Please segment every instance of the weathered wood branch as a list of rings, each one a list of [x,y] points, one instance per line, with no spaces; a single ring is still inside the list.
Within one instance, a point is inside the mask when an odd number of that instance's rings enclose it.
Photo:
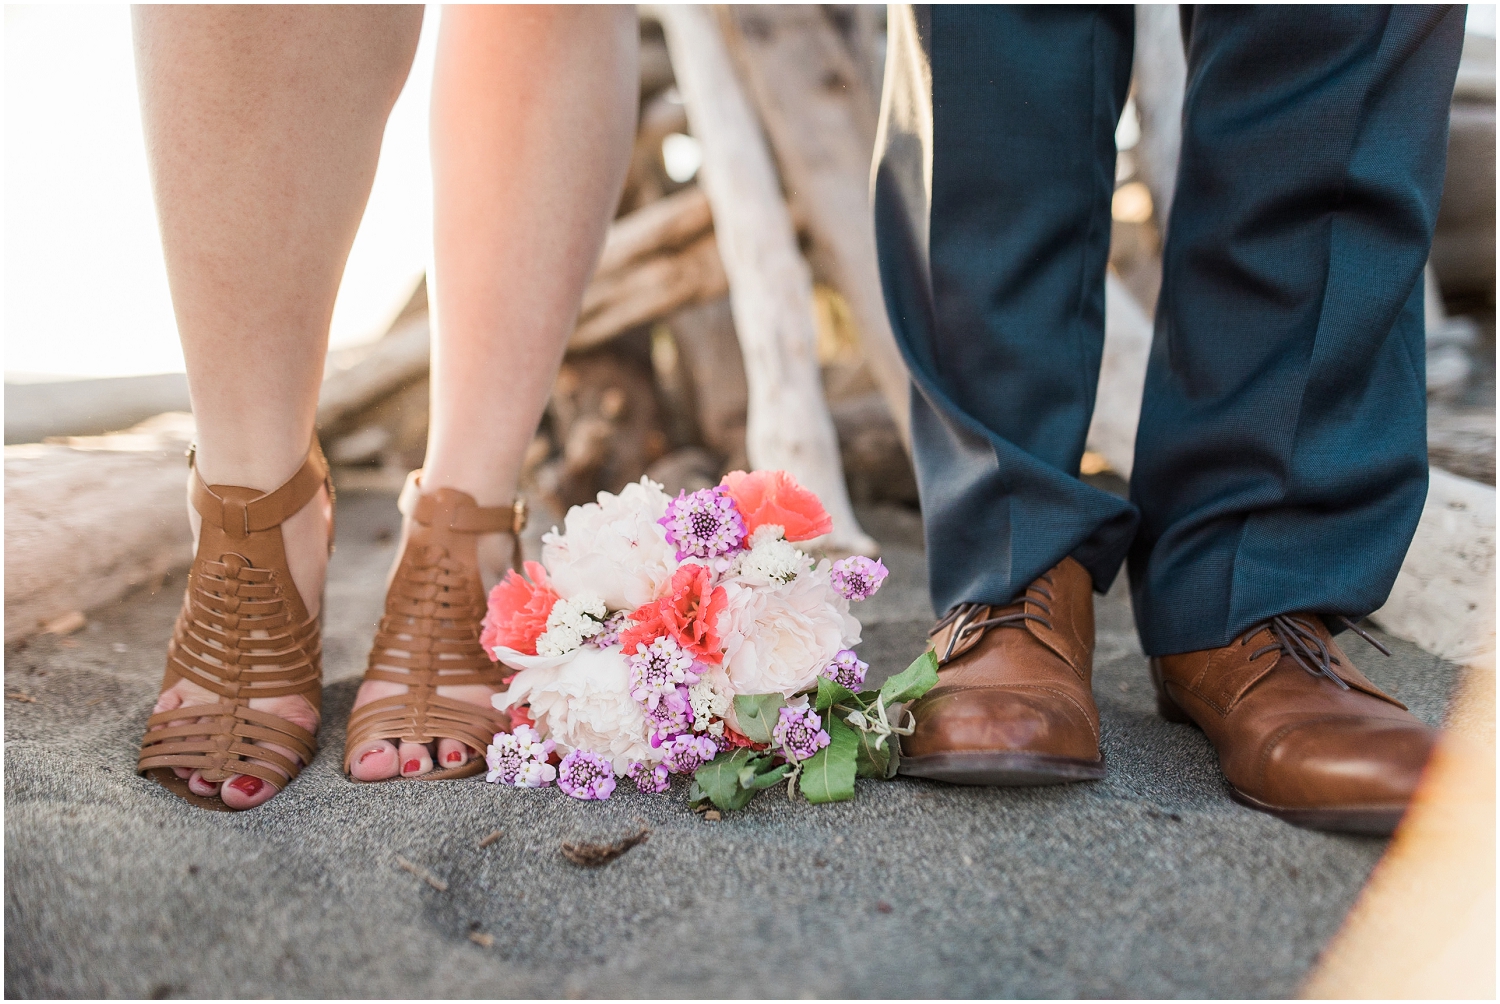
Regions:
[[[892,333],[880,284],[869,189],[879,98],[870,88],[869,71],[855,62],[823,6],[735,5],[722,9],[725,34],[772,147],[795,215],[812,237],[811,254],[821,273],[848,301],[859,331],[866,361],[897,426],[903,445],[910,451],[909,376]]]
[[[711,212],[705,194],[695,187],[660,200],[619,220],[610,228],[599,266],[585,294],[578,324],[568,343],[571,351],[594,347],[626,331],[662,317],[683,306],[709,301],[727,292],[727,281],[714,239]],[[425,311],[403,319],[387,335],[367,348],[367,354],[347,369],[334,369],[326,376],[319,395],[318,426],[325,437],[350,431],[369,408],[426,375],[429,366],[430,326]]]
[[[665,316],[681,307],[704,302],[724,294],[729,286],[714,234],[707,230],[692,243],[676,252],[645,257],[612,273],[598,274],[587,290],[580,320],[568,343],[569,352],[597,346],[626,331]]]
[[[822,393],[816,352],[811,274],[801,256],[767,145],[739,82],[714,15],[702,6],[656,7],[665,35],[693,131],[704,149],[701,183],[710,203],[748,380],[747,453],[755,467],[786,469],[821,497],[835,523],[829,547],[872,554],[877,545],[857,524],[845,485],[834,426]]]
[[[708,198],[700,188],[693,187],[669,196],[616,220],[610,227],[595,273],[595,280],[608,277],[648,256],[671,252],[685,247],[712,229],[713,217]],[[586,294],[584,312],[588,312],[588,298]]]

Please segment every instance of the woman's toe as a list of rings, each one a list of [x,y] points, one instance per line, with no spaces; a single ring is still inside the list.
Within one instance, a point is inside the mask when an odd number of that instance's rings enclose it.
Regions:
[[[200,770],[192,770],[188,777],[188,788],[194,794],[206,797],[210,797],[219,794],[220,783],[208,781],[202,778]]]
[[[249,809],[264,803],[276,793],[276,787],[253,775],[241,774],[232,777],[222,785],[219,793],[222,800],[227,806],[236,809]]]
[[[406,742],[402,742],[399,748],[400,774],[407,777],[429,772],[433,766],[431,749],[426,745]]]
[[[462,767],[467,761],[469,757],[469,750],[466,745],[456,740],[444,738],[439,740],[437,745],[438,765],[439,769],[452,769]]]
[[[396,745],[386,740],[378,740],[367,744],[355,754],[350,765],[350,773],[357,781],[376,781],[396,776],[400,764]]]

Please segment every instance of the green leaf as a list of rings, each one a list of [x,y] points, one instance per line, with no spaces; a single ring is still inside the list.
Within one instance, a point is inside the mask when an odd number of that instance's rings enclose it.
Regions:
[[[690,806],[695,806],[701,803],[709,800],[707,795],[703,791],[701,787],[695,779],[691,784],[688,796]]]
[[[889,736],[880,748],[876,749],[877,736],[871,733],[857,732],[858,745],[856,760],[857,774],[861,777],[884,779],[891,775],[890,765],[893,758],[898,755],[895,751],[896,736]]]
[[[780,782],[792,768],[790,764],[783,763],[766,771],[755,774],[750,784],[746,785],[744,781],[742,772],[741,782],[742,786],[748,787],[758,790],[766,789]]]
[[[886,707],[889,708],[892,704],[912,701],[920,697],[938,683],[936,655],[931,649],[921,655],[905,670],[887,680],[882,686],[879,693]]]
[[[800,780],[800,790],[809,802],[816,804],[849,800],[854,797],[858,740],[855,730],[836,718],[824,723],[830,735],[830,745],[820,750],[805,763]]]
[[[769,744],[772,740],[772,731],[777,723],[780,708],[785,705],[785,698],[778,694],[740,695],[734,698],[733,707],[738,731],[753,742]]]
[[[762,754],[752,758],[738,773],[737,780],[742,789],[763,790],[779,782],[792,767],[788,764],[777,765],[773,756]]]
[[[824,713],[835,704],[844,703],[858,703],[856,696],[845,687],[825,677],[820,677],[818,681],[818,687],[814,705],[817,712]]]
[[[731,754],[721,754],[697,770],[694,776],[696,784],[702,792],[717,808],[727,811],[740,809],[749,803],[759,789],[745,789],[739,783],[739,772],[748,766],[754,752],[747,749],[740,749]]]

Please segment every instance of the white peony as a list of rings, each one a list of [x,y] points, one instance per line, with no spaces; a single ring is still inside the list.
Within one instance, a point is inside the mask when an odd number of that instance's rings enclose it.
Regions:
[[[660,486],[644,476],[639,483],[627,485],[617,496],[601,491],[597,502],[571,508],[564,519],[564,533],[553,531],[543,536],[542,561],[554,587],[564,598],[587,591],[601,597],[610,611],[633,610],[656,599],[676,569],[675,549],[667,543],[664,528],[655,522],[665,515],[669,499]]]
[[[848,613],[848,604],[829,585],[829,563],[825,560],[814,569],[786,584],[772,587],[756,587],[731,580],[724,584],[728,605],[718,624],[726,652],[721,666],[711,668],[709,678],[719,690],[735,694],[780,693],[788,697],[815,684],[819,673],[840,650],[859,643],[860,623]]]
[[[520,670],[504,693],[495,695],[491,703],[501,711],[528,702],[539,733],[555,742],[562,754],[579,748],[610,759],[617,773],[623,775],[633,761],[656,762],[662,758],[662,750],[649,746],[650,722],[629,693],[629,670],[621,649],[617,645],[602,649],[584,647],[556,657],[527,656],[503,647],[495,651],[504,664]]]

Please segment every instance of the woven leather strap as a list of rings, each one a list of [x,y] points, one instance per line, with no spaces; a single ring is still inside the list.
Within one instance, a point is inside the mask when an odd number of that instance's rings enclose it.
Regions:
[[[376,739],[424,743],[447,737],[482,752],[497,732],[510,727],[506,713],[436,694],[436,687],[479,685],[501,688],[505,671],[488,657],[478,641],[487,603],[477,564],[477,535],[503,532],[513,536],[513,564],[521,567],[520,533],[527,521],[524,499],[502,507],[479,507],[469,495],[449,488],[422,493],[420,471],[410,475],[397,505],[412,521],[405,548],[390,586],[364,678],[407,685],[407,693],[378,699],[353,711],[349,720],[345,762],[346,773],[357,750]],[[419,775],[425,781],[466,776],[484,770],[483,759],[472,759],[462,767]]]
[[[277,716],[249,708],[250,699],[303,695],[316,710],[321,700],[321,636],[319,619],[310,615],[290,576],[279,528],[281,522],[304,507],[323,486],[333,495],[326,462],[315,441],[300,469],[282,486],[266,494],[241,487],[205,484],[194,463],[189,497],[203,519],[199,545],[169,649],[163,690],[184,678],[222,698],[216,704],[187,706],[150,716],[137,767],[142,772],[174,767],[197,769],[206,781],[223,781],[238,773],[257,777],[279,789],[295,777],[317,752],[314,734]],[[255,742],[273,743],[295,752],[295,760]]]

